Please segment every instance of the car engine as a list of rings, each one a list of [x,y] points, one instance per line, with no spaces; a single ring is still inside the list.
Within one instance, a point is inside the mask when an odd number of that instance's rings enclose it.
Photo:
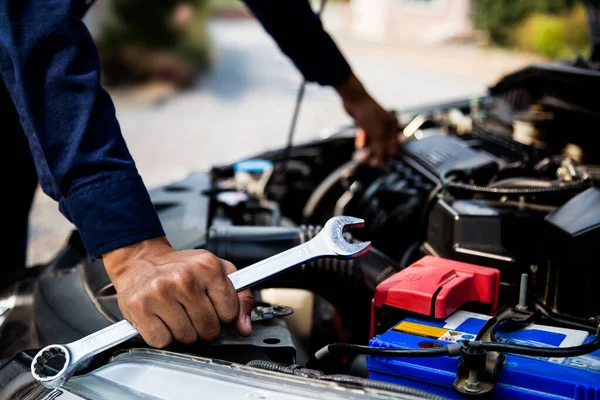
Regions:
[[[600,79],[599,72],[569,65],[536,65],[506,77],[483,97],[398,112],[400,150],[395,158],[383,166],[368,166],[355,160],[355,127],[344,127],[325,139],[260,154],[233,164],[219,166],[150,192],[171,243],[178,248],[206,249],[242,268],[306,241],[315,236],[330,217],[346,215],[364,219],[366,225],[346,239],[372,241],[372,250],[358,259],[345,261],[329,259],[315,261],[269,280],[254,288],[257,304],[253,317],[254,335],[243,339],[226,329],[216,342],[172,347],[165,352],[145,348],[143,343],[128,344],[119,351],[96,360],[65,389],[84,398],[91,392],[94,374],[113,380],[115,387],[126,386],[127,377],[114,369],[125,362],[149,372],[151,363],[158,369],[183,371],[192,365],[206,367],[195,379],[209,379],[201,374],[235,372],[235,379],[251,381],[264,372],[261,393],[278,393],[266,383],[288,376],[290,393],[302,393],[309,398],[449,398],[496,396],[502,398],[598,398],[600,394],[600,289],[600,271],[596,259],[600,237],[600,150],[595,133],[600,125],[598,102],[576,93],[595,93]],[[100,262],[88,263],[76,232],[64,249],[34,282],[21,288],[32,296],[31,325],[21,333],[32,338],[30,348],[74,340],[121,319],[114,290]],[[5,381],[32,357],[24,351],[0,367],[0,380]],[[2,354],[15,349],[14,341]],[[303,393],[300,379],[308,382]]]

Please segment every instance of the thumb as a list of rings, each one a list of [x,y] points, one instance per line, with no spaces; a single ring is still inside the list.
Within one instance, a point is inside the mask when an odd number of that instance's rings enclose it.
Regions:
[[[254,303],[254,298],[250,290],[246,289],[238,293],[238,296],[240,304],[239,314],[236,323],[236,329],[239,334],[243,336],[249,336],[252,332],[251,318],[250,315],[252,311]]]

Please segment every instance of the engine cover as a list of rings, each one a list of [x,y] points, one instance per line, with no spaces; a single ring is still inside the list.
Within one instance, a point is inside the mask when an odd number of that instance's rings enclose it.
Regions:
[[[408,160],[412,160],[411,165],[434,180],[441,181],[454,174],[461,178],[467,177],[479,181],[484,181],[492,176],[498,169],[498,162],[490,154],[472,149],[466,141],[450,136],[444,135],[440,130],[439,134],[433,134],[422,139],[415,139],[407,142],[402,149]]]

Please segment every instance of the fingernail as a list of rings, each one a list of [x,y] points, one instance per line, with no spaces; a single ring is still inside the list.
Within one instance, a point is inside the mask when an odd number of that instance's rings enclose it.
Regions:
[[[252,328],[251,319],[249,315],[246,315],[245,318],[245,325],[246,327],[249,331],[253,329]]]

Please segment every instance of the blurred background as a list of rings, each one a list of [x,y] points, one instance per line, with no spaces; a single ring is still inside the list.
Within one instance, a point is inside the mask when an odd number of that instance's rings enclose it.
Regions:
[[[84,19],[97,43],[102,64],[104,84],[113,97],[124,135],[146,185],[150,188],[183,178],[191,172],[284,145],[302,77],[239,0],[98,0]],[[328,0],[322,21],[366,87],[385,108],[396,109],[480,95],[502,75],[536,61],[587,55],[589,40],[583,5],[574,0]],[[28,258],[29,265],[47,261],[61,248],[72,227],[59,213],[56,203],[38,190],[32,212]],[[336,127],[350,122],[333,90],[309,84],[302,106],[295,138],[296,143],[324,135]],[[318,10],[319,0],[310,2]]]

